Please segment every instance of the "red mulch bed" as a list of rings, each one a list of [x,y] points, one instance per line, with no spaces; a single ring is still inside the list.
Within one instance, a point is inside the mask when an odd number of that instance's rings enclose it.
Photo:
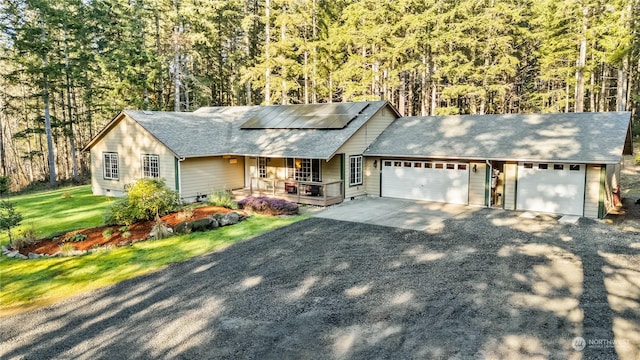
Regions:
[[[122,237],[121,226],[104,226],[73,231],[53,238],[46,238],[38,240],[38,242],[19,251],[26,256],[29,253],[47,254],[51,255],[59,252],[62,244],[62,239],[69,238],[76,234],[86,235],[86,239],[78,242],[67,241],[68,244],[72,244],[76,250],[86,251],[96,247],[116,246],[141,241],[147,239],[154,223],[153,221],[145,221],[129,225],[128,230],[131,235],[127,238]],[[174,213],[166,215],[161,218],[169,227],[173,227],[184,221],[191,221],[207,217],[216,213],[226,213],[234,211],[226,208],[210,206],[206,206],[198,208],[192,209],[193,213],[192,217],[187,219],[178,219],[178,213]],[[103,232],[108,228],[112,229],[112,235],[108,238],[103,238]]]

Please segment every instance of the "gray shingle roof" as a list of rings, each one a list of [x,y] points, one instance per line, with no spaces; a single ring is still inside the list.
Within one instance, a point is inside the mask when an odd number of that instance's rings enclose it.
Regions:
[[[364,153],[368,156],[418,157],[493,160],[566,162],[589,163],[618,163],[629,144],[625,147],[626,141],[630,141],[629,130],[631,113],[627,112],[609,112],[603,113],[518,114],[500,115],[474,115],[419,117],[406,117],[395,120]]]
[[[341,129],[241,129],[242,125],[253,116],[264,110],[265,106],[206,107],[190,113],[178,112],[156,112],[127,110],[123,112],[133,119],[172,151],[179,157],[196,157],[226,155],[267,156],[330,159],[343,144],[376,113],[388,104],[385,100],[369,102],[362,112],[345,127]],[[304,105],[311,110],[315,107],[322,107],[324,104]],[[276,105],[272,107],[295,107],[301,105]]]

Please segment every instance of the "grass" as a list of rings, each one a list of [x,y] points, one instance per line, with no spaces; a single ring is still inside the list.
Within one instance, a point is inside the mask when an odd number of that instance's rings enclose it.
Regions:
[[[44,258],[25,261],[0,256],[0,316],[5,316],[52,303],[85,292],[161,269],[172,263],[183,261],[196,256],[218,250],[235,242],[253,237],[306,218],[306,216],[282,218],[255,215],[241,223],[207,232],[197,233],[138,243],[128,247],[108,249],[80,256],[61,258]],[[76,188],[60,190],[13,198],[22,214],[46,235],[54,232],[101,225],[103,221],[103,214],[111,200],[90,196],[90,189],[84,186]],[[71,192],[72,196],[66,199],[61,198],[64,192]],[[52,220],[59,213],[64,213],[73,218],[57,217]]]
[[[23,220],[20,226],[12,230],[12,234],[18,234],[25,226],[34,225],[37,237],[44,237],[59,232],[103,225],[105,213],[114,200],[110,197],[100,196],[94,196],[89,185],[72,187],[62,188],[57,190],[10,197],[4,199],[14,203],[17,211],[22,214]],[[9,241],[6,232],[1,232],[0,237],[0,243],[5,244]]]

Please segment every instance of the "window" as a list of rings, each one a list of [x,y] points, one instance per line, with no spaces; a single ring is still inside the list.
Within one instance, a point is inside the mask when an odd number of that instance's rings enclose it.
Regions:
[[[288,178],[300,181],[306,181],[321,182],[321,161],[318,159],[308,159],[290,158],[286,159],[287,174],[287,178]]]
[[[420,162],[416,162],[413,164],[414,168],[422,168],[422,163]]]
[[[142,155],[142,166],[143,174],[142,174],[144,178],[159,178],[159,155]]]
[[[553,165],[554,170],[564,170],[564,165],[562,164],[554,164],[554,167]]]
[[[459,169],[457,170],[465,170],[467,169],[467,165],[465,164],[459,164],[457,168]]]
[[[454,170],[456,168],[455,164],[446,164],[446,169],[450,170]]]
[[[261,178],[267,178],[267,159],[264,157],[258,157],[258,177]]]
[[[444,165],[441,163],[436,163],[435,166],[436,169],[443,169]]]
[[[361,154],[356,156],[349,156],[350,166],[350,177],[349,182],[350,186],[361,185],[362,183],[362,158]]]
[[[580,165],[576,164],[571,164],[569,170],[572,171],[579,171],[580,169]]]
[[[541,169],[548,169],[548,164],[544,163],[546,164],[541,164],[543,163],[539,164],[538,163],[538,168]]]
[[[533,168],[533,164],[531,163],[524,163],[524,168],[527,169],[531,169]]]
[[[412,163],[408,161],[405,161],[404,163],[404,167],[412,167]]]
[[[394,161],[394,167],[400,167],[402,166],[402,162],[400,161]]]
[[[392,162],[390,161],[385,161],[384,164],[384,166],[392,166]]]
[[[432,166],[433,164],[429,162],[426,162],[425,164],[425,168],[432,168]]]
[[[103,165],[104,169],[104,179],[112,179],[116,180],[119,179],[118,154],[116,153],[104,153],[103,156],[104,161]]]

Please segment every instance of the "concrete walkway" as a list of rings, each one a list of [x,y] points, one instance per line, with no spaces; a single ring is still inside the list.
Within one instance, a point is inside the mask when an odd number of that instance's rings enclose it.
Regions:
[[[473,213],[485,209],[481,207],[421,201],[376,197],[364,197],[350,201],[346,201],[340,204],[328,207],[313,213],[312,216],[322,218],[363,223],[375,225],[387,226],[429,232],[438,232],[442,229],[444,220],[452,218],[464,218]]]

